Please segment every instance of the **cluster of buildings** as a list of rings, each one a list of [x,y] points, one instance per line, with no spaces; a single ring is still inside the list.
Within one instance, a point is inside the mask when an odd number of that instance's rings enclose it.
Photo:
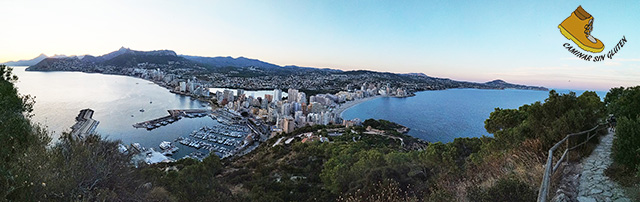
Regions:
[[[198,97],[210,98],[209,85],[204,82],[199,81],[195,76],[191,78],[186,80],[175,74],[170,73],[166,73],[159,69],[160,68],[153,69],[137,68],[133,68],[130,73],[132,75],[148,80],[154,81],[158,83],[158,84],[171,90],[171,92],[176,93]]]
[[[364,85],[361,89],[349,91],[341,91],[335,94],[318,94],[307,97],[307,93],[294,89],[288,89],[286,95],[283,95],[283,91],[279,89],[274,89],[273,94],[267,94],[263,97],[247,96],[242,89],[236,92],[229,90],[217,91],[214,96],[218,105],[241,113],[245,112],[261,120],[271,124],[273,133],[289,133],[300,127],[316,125],[321,125],[340,124],[348,126],[361,125],[360,119],[352,120],[343,120],[335,109],[344,102],[380,95],[391,95],[388,92],[398,93],[399,90],[385,89],[381,91],[374,86],[371,89]]]
[[[209,99],[216,102],[220,106],[241,113],[246,112],[256,118],[272,125],[272,132],[279,133],[289,133],[298,128],[310,125],[318,125],[340,124],[352,126],[361,124],[359,120],[343,120],[335,110],[341,103],[373,96],[388,96],[405,97],[410,95],[403,88],[392,88],[389,83],[385,84],[370,82],[364,82],[359,85],[348,84],[344,90],[334,94],[323,94],[309,95],[297,89],[289,88],[286,93],[279,89],[274,89],[272,94],[267,94],[263,97],[247,96],[243,90],[226,90],[210,93],[208,82],[201,82],[195,77],[186,80],[174,74],[168,74],[158,69],[135,68],[132,73],[139,77],[157,82],[176,93]]]
[[[210,91],[208,85],[200,83],[194,76],[192,79],[188,79],[187,81],[180,81],[178,86],[173,90],[183,93],[188,93],[195,96],[201,96],[207,98],[211,97],[210,96]]]

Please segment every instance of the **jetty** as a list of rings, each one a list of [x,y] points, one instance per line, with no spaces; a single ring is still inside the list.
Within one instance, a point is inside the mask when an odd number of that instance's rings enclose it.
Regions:
[[[76,123],[70,128],[72,129],[71,134],[72,138],[77,139],[84,139],[87,135],[92,134],[94,133],[96,128],[99,123],[99,121],[92,119],[94,112],[92,109],[82,109],[76,118]]]
[[[151,130],[174,122],[184,117],[189,118],[203,117],[208,115],[212,113],[212,111],[208,109],[176,109],[172,110],[167,110],[169,115],[155,119],[134,124],[133,125],[134,128],[146,128],[147,130]]]

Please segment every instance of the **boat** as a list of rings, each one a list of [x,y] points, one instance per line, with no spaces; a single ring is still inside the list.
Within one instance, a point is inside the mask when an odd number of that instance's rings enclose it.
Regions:
[[[137,150],[140,151],[144,150],[143,149],[143,148],[140,143],[132,143],[131,146]]]
[[[165,141],[164,141],[160,143],[159,147],[164,150],[171,148],[172,146],[171,142]]]
[[[131,115],[131,117],[134,117],[134,115]]]
[[[146,111],[143,109],[138,110],[141,112],[142,112]]]

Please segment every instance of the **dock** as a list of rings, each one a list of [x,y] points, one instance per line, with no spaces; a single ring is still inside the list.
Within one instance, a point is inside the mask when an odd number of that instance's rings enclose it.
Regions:
[[[84,139],[87,135],[92,134],[94,133],[96,128],[99,123],[99,121],[92,119],[94,112],[92,109],[82,109],[76,118],[76,123],[70,128],[72,129],[71,134],[72,138],[77,139]]]
[[[134,128],[146,128],[147,130],[151,130],[175,122],[184,117],[189,118],[203,117],[208,115],[212,113],[212,111],[208,109],[176,109],[172,110],[167,110],[169,115],[155,119],[134,124],[133,125]]]

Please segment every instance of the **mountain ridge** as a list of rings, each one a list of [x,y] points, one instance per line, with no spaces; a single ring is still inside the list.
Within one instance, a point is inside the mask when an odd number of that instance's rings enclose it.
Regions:
[[[40,55],[32,59],[28,59],[15,61],[8,61],[0,64],[4,64],[10,66],[31,66],[36,64],[48,57],[43,53],[40,54]]]
[[[145,68],[162,69],[170,71],[194,71],[202,74],[217,73],[235,77],[289,76],[297,75],[301,76],[314,74],[319,75],[329,75],[338,74],[362,78],[373,77],[391,82],[397,82],[412,83],[416,90],[433,90],[451,88],[471,88],[504,89],[508,88],[534,90],[549,90],[540,86],[531,86],[509,83],[499,79],[483,83],[460,81],[444,78],[432,77],[422,73],[408,73],[404,74],[388,72],[381,72],[366,70],[354,70],[346,71],[328,68],[303,67],[292,65],[282,66],[252,58],[223,56],[219,57],[211,57],[184,55],[179,55],[171,50],[137,51],[122,47],[118,50],[99,56],[85,55],[81,57],[75,56],[67,57],[47,58],[27,68],[28,71],[77,71],[107,73],[118,74],[128,68]]]

